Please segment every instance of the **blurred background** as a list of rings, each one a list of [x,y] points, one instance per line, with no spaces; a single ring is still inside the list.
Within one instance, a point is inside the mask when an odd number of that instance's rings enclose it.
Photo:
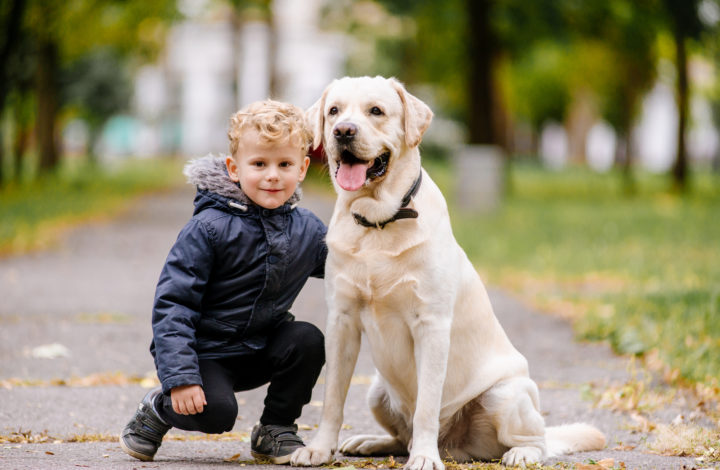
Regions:
[[[42,246],[63,222],[81,220],[120,205],[128,196],[179,183],[181,163],[188,158],[227,150],[227,122],[231,113],[248,103],[269,96],[308,108],[332,79],[346,75],[393,75],[433,108],[436,116],[422,144],[424,163],[448,197],[457,237],[487,281],[514,291],[538,308],[573,320],[580,338],[608,341],[618,352],[650,358],[668,381],[706,384],[705,392],[718,395],[720,339],[720,0],[152,0],[1,0],[0,11],[0,253],[15,254]],[[319,173],[314,186],[329,193],[327,176]]]
[[[348,74],[396,76],[434,109],[438,117],[424,143],[428,152],[446,154],[462,143],[499,145],[505,155],[539,160],[553,169],[580,164],[602,172],[618,166],[631,173],[633,167],[671,174],[678,187],[686,186],[689,167],[720,168],[720,83],[718,78],[720,4],[715,0],[620,0],[598,1],[560,0],[452,0],[441,2],[418,0],[260,0],[60,1],[4,0],[0,9],[1,38],[0,108],[2,112],[2,183],[23,178],[24,173],[53,171],[66,158],[86,158],[92,161],[226,151],[227,116],[247,103],[270,96],[308,108],[331,79]]]

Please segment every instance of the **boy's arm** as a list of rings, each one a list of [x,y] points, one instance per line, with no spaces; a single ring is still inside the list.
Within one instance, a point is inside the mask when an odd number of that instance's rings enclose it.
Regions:
[[[325,239],[327,230],[327,227],[318,219],[318,225],[316,238],[317,242],[317,255],[315,268],[311,274],[311,277],[324,278],[325,266],[328,250]]]
[[[181,231],[168,256],[157,286],[153,314],[153,335],[155,350],[155,360],[159,378],[162,384],[163,392],[169,393],[172,388],[187,385],[202,385],[195,346],[196,342],[196,327],[201,315],[202,300],[213,263],[214,253],[208,232],[201,222],[193,219]]]

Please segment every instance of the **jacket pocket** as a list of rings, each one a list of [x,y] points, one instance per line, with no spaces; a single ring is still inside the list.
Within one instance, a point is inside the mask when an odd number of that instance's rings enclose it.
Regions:
[[[198,324],[197,329],[198,334],[205,337],[221,339],[227,339],[237,335],[237,327],[230,323],[211,318],[201,318]]]

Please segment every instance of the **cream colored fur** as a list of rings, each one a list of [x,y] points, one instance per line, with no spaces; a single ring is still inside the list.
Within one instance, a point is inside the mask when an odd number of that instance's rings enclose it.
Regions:
[[[290,463],[297,466],[321,465],[330,462],[337,447],[338,434],[343,421],[343,406],[364,332],[377,370],[368,398],[374,416],[389,435],[351,437],[340,446],[340,451],[349,455],[408,454],[407,470],[443,470],[442,458],[461,460],[501,458],[506,465],[524,465],[547,458],[549,449],[559,452],[599,449],[604,446],[604,434],[589,425],[546,429],[540,411],[537,386],[528,376],[527,360],[513,347],[495,316],[482,281],[453,236],[445,200],[430,176],[422,170],[418,145],[433,116],[431,110],[394,79],[364,77],[339,79],[329,85],[321,98],[306,113],[314,130],[316,148],[321,142],[328,157],[330,174],[338,196],[327,237],[329,251],[325,276],[329,312],[326,333],[327,366],[324,407],[320,427],[309,445],[295,452]],[[340,150],[332,132],[339,122],[354,124],[358,130],[353,140],[353,154],[370,162],[387,150],[391,153],[387,173],[352,192],[342,190],[335,179]],[[377,223],[393,216],[421,170],[422,184],[409,206],[419,212],[419,218],[396,220],[382,229],[363,227],[355,222],[353,212]],[[369,111],[379,106],[382,116]]]

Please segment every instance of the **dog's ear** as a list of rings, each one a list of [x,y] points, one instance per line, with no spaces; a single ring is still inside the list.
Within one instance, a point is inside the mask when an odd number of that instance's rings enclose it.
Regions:
[[[329,87],[324,90],[324,91],[320,99],[314,103],[311,107],[306,110],[305,117],[306,122],[313,135],[312,150],[317,149],[322,143],[324,123],[324,112],[325,102]]]
[[[423,135],[429,126],[433,117],[433,113],[429,107],[422,101],[408,92],[400,82],[393,78],[388,79],[399,95],[403,105],[404,115],[404,120],[405,142],[408,147],[416,147],[421,141]]]

